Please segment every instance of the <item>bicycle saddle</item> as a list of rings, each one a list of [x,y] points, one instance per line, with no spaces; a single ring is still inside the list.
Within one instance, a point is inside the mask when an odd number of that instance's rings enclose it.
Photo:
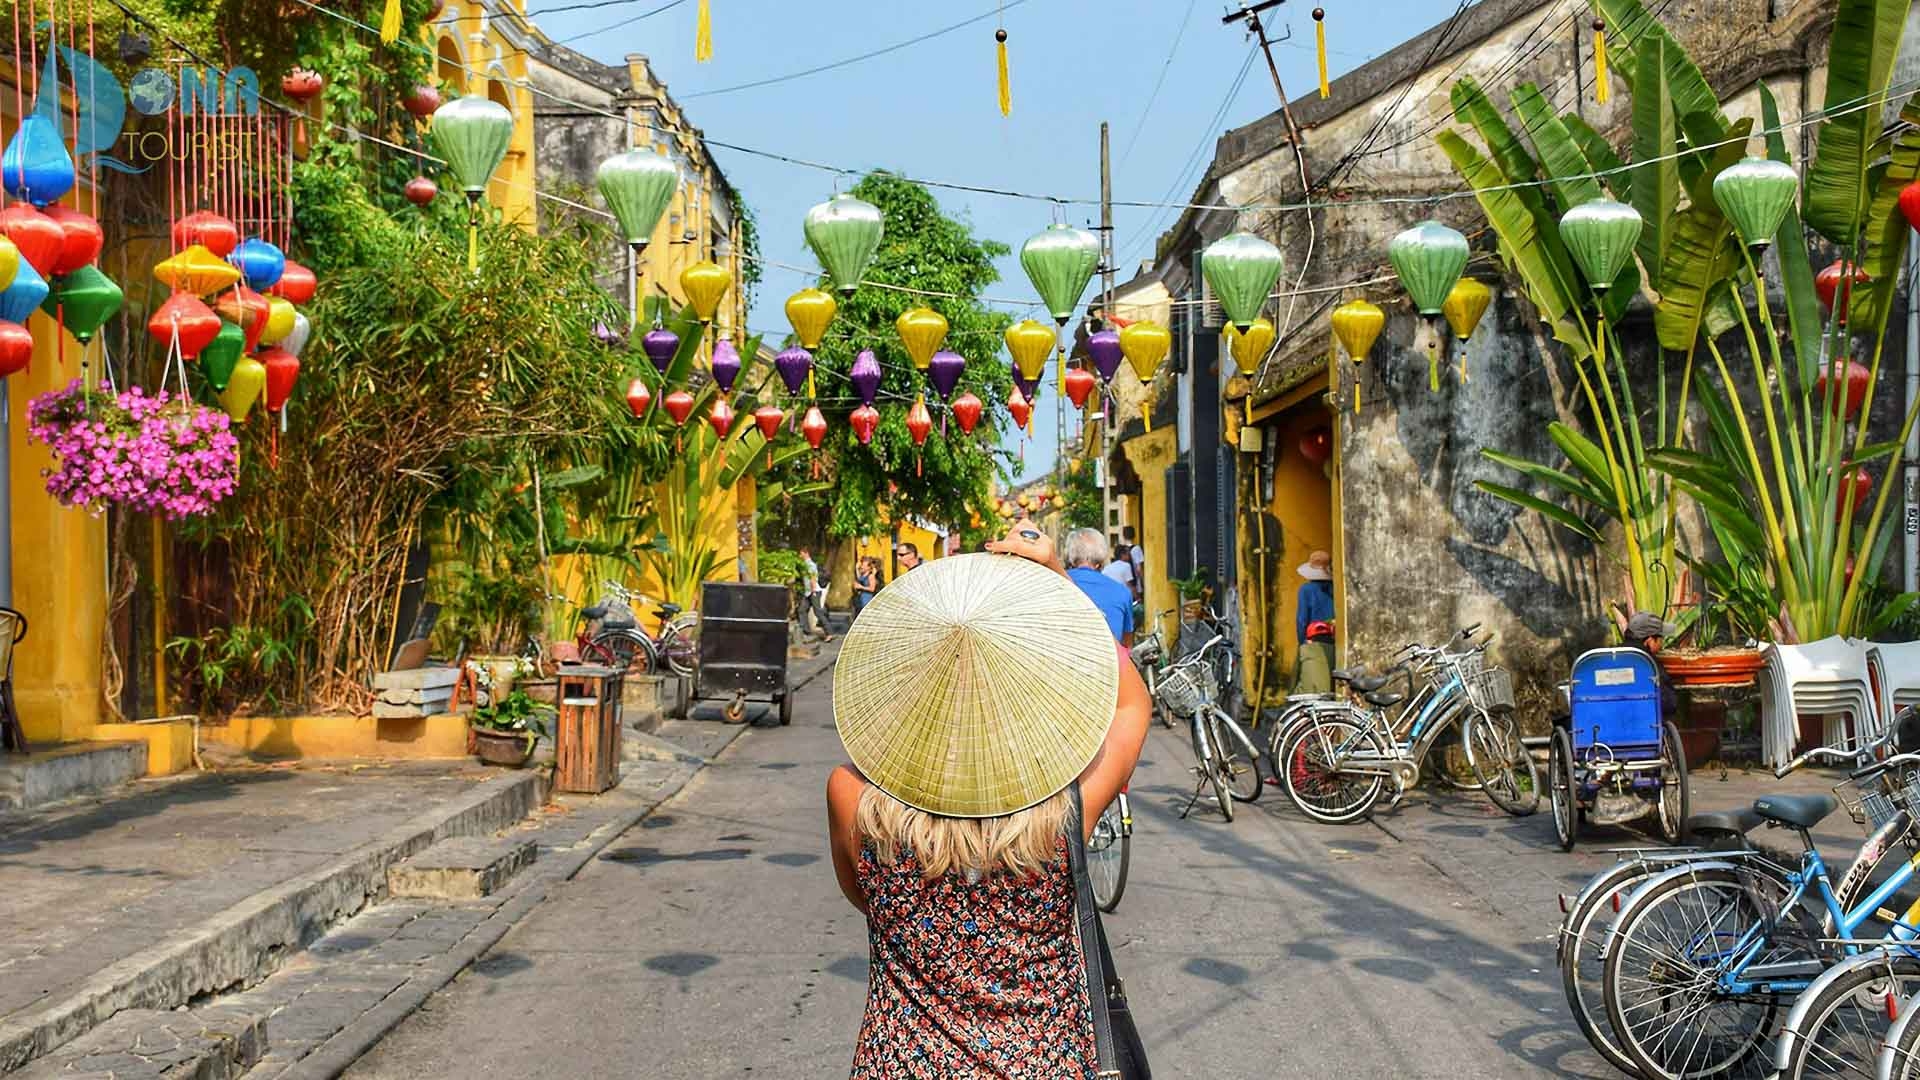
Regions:
[[[1752,806],[1754,812],[1767,820],[1800,828],[1811,828],[1833,812],[1838,802],[1833,796],[1819,794],[1804,795],[1768,795],[1755,800]]]
[[[1366,694],[1370,694],[1383,688],[1389,683],[1390,679],[1386,676],[1361,676],[1348,681],[1354,691]]]
[[[683,610],[682,606],[671,603],[661,603],[657,609],[657,614],[663,619],[669,619]]]
[[[1329,673],[1331,679],[1336,682],[1351,682],[1358,678],[1363,677],[1364,673],[1362,670],[1334,669]]]
[[[1404,695],[1399,693],[1383,691],[1376,691],[1365,694],[1365,700],[1378,707],[1385,708],[1398,704],[1404,699]]]
[[[1687,818],[1687,830],[1696,835],[1709,833],[1742,835],[1759,826],[1764,820],[1761,814],[1751,809],[1744,809],[1735,811],[1695,813]]]
[[[590,621],[595,621],[603,619],[606,614],[608,608],[604,605],[595,605],[581,609],[581,614],[584,619]]]

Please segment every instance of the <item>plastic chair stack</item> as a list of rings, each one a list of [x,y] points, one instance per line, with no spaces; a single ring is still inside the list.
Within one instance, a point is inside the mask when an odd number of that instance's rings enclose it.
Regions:
[[[1894,644],[1878,644],[1869,646],[1867,652],[1870,674],[1876,693],[1876,703],[1882,718],[1892,718],[1901,708],[1920,705],[1920,641]]]
[[[1778,767],[1792,760],[1799,737],[1799,716],[1804,713],[1826,717],[1823,744],[1840,748],[1871,740],[1881,732],[1885,716],[1870,668],[1868,643],[1836,636],[1800,645],[1769,645],[1766,664],[1760,675],[1763,753],[1768,764]]]

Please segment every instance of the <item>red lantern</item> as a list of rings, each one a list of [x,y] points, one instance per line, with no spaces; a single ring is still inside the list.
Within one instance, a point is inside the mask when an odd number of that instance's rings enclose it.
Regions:
[[[923,446],[932,428],[932,419],[923,398],[917,398],[909,410],[906,420],[906,424],[915,447]]]
[[[819,449],[828,431],[827,421],[817,406],[810,405],[801,425],[801,431],[813,450]]]
[[[950,405],[954,417],[964,434],[972,434],[983,412],[983,401],[970,392],[965,392]]]
[[[174,294],[154,311],[147,324],[148,333],[163,350],[169,347],[175,332],[179,337],[181,354],[188,360],[195,359],[219,334],[221,318],[199,298],[181,291]]]
[[[220,296],[216,301],[215,308],[221,315],[241,328],[245,336],[245,348],[249,354],[257,348],[271,313],[271,305],[267,298],[259,293],[241,286],[237,286],[232,290]]]
[[[872,437],[880,421],[880,414],[872,406],[862,405],[854,410],[849,417],[849,423],[862,445],[869,445]]]
[[[1838,399],[1835,403],[1836,411],[1844,408],[1844,418],[1850,420],[1856,416],[1864,403],[1872,373],[1869,368],[1853,360],[1842,361],[1837,357],[1829,370],[1832,375],[1844,377],[1844,384],[1836,394]],[[1828,385],[1828,373],[1823,373],[1815,379],[1814,400],[1819,403],[1827,401]]]
[[[710,409],[709,422],[719,437],[725,440],[735,421],[735,412],[725,396],[716,399]]]
[[[416,206],[425,207],[437,197],[437,184],[431,179],[425,176],[417,176],[406,183],[405,190],[405,197]]]
[[[685,390],[674,390],[663,399],[663,406],[676,425],[683,425],[691,414],[695,404],[692,394]]]
[[[1898,206],[1911,227],[1920,229],[1920,181],[1914,181],[1905,186],[1898,197]]]
[[[325,83],[324,77],[315,71],[303,68],[294,68],[282,77],[281,87],[283,92],[288,98],[304,103],[316,96],[323,90]]]
[[[61,250],[54,262],[54,274],[68,274],[94,262],[102,249],[104,237],[101,227],[91,216],[58,204],[47,207],[44,213],[56,223],[62,232],[63,241]]]
[[[445,6],[445,0],[430,0],[428,8],[427,21],[432,21],[438,18],[443,13]]]
[[[1066,372],[1064,377],[1066,393],[1076,410],[1083,408],[1087,399],[1097,386],[1097,378],[1093,373],[1083,368],[1073,368]]]
[[[785,420],[785,412],[776,406],[768,405],[757,408],[753,414],[754,421],[766,441],[770,443],[776,438],[780,426]]]
[[[317,290],[317,278],[312,270],[292,260],[286,260],[281,278],[267,290],[268,295],[281,297],[296,305],[304,305],[312,299]]]
[[[33,354],[34,342],[30,332],[24,327],[12,322],[0,321],[0,379],[23,370],[29,365]]]
[[[1330,458],[1332,449],[1331,435],[1328,427],[1320,426],[1313,429],[1301,437],[1298,446],[1302,456],[1311,464],[1315,466],[1323,465]]]
[[[1033,408],[1019,386],[1015,386],[1009,398],[1008,405],[1008,410],[1015,422],[1017,428],[1026,429]]]
[[[290,352],[277,346],[270,346],[259,353],[258,358],[265,368],[266,375],[264,405],[269,412],[277,412],[284,408],[294,389],[300,370],[298,358]]]
[[[1850,499],[1853,512],[1858,515],[1873,493],[1873,479],[1864,466],[1850,466],[1839,476],[1836,498],[1836,521],[1845,515]]]
[[[210,211],[201,210],[185,216],[173,226],[172,232],[175,249],[183,249],[198,243],[218,257],[225,258],[237,247],[240,239],[238,229],[231,220]]]
[[[626,394],[626,399],[631,413],[636,419],[644,416],[651,402],[652,395],[644,380],[636,377],[630,381]]]
[[[403,105],[408,112],[419,119],[424,120],[430,117],[442,104],[442,97],[437,88],[430,84],[423,83],[415,86],[403,99]]]
[[[64,231],[55,220],[26,203],[15,203],[0,212],[0,235],[5,235],[17,248],[21,258],[28,263],[44,278],[54,277],[54,268],[65,247]]]

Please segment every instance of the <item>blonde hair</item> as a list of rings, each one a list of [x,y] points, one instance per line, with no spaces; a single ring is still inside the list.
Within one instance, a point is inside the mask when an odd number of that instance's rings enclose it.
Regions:
[[[1020,876],[1035,876],[1056,857],[1056,843],[1066,832],[1070,816],[1071,790],[1063,790],[1035,806],[1008,815],[976,819],[935,815],[909,806],[871,784],[861,793],[855,820],[855,833],[872,845],[877,862],[891,866],[907,851],[920,862],[925,878],[933,879],[957,872],[984,875],[997,870]]]

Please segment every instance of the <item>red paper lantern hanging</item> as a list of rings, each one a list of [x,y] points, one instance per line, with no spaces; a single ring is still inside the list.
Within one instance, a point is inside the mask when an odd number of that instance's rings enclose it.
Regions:
[[[55,220],[27,203],[15,203],[0,211],[0,235],[5,235],[17,248],[21,259],[29,264],[44,278],[54,277],[54,268],[65,247],[65,233]]]
[[[223,316],[240,327],[245,337],[245,349],[249,354],[257,348],[271,315],[271,306],[269,300],[261,294],[243,286],[236,286],[233,290],[221,295],[216,302],[215,309]]]
[[[293,260],[286,260],[282,275],[278,281],[266,291],[268,295],[281,297],[296,305],[303,305],[312,300],[317,290],[317,278],[312,270]]]
[[[853,410],[849,417],[849,423],[862,445],[869,445],[880,420],[880,413],[871,406],[863,405]]]
[[[636,377],[630,381],[626,394],[626,398],[631,414],[636,418],[643,417],[651,403],[652,395],[644,380]]]
[[[403,97],[403,105],[408,112],[418,119],[424,120],[430,117],[442,104],[442,97],[438,89],[430,84],[423,83],[417,85]]]
[[[691,414],[695,404],[693,395],[685,390],[674,390],[663,399],[662,406],[677,425],[683,425]]]
[[[218,334],[221,326],[221,318],[199,298],[189,293],[182,292],[174,294],[154,311],[147,324],[147,332],[163,351],[170,346],[173,336],[177,331],[182,355],[189,360],[196,359]]]
[[[964,434],[972,434],[982,414],[984,406],[980,398],[970,392],[965,392],[950,405],[954,418]]]
[[[785,411],[775,406],[767,405],[754,410],[753,420],[765,440],[770,443],[776,438],[779,428],[785,420]]]
[[[932,418],[923,398],[917,398],[909,410],[906,420],[906,425],[913,443],[917,447],[923,446],[931,430]]]
[[[1836,411],[1843,410],[1844,419],[1851,420],[1858,414],[1864,403],[1872,374],[1870,369],[1857,361],[1849,359],[1844,361],[1836,358],[1829,370],[1816,377],[1813,398],[1816,403],[1823,403],[1827,401],[1829,374],[1843,378],[1845,382],[1834,391]]]
[[[1911,228],[1920,229],[1920,179],[1903,187],[1898,197],[1898,205]]]
[[[31,333],[24,327],[13,322],[0,321],[0,379],[26,369],[32,359],[34,343]]]
[[[184,249],[198,243],[219,258],[226,258],[238,246],[240,238],[238,229],[230,219],[211,211],[201,210],[187,215],[174,224],[172,231],[175,249]]]
[[[1331,457],[1332,448],[1331,433],[1327,427],[1319,425],[1301,437],[1298,446],[1302,456],[1311,464],[1317,467],[1322,465]]]
[[[431,179],[425,176],[416,176],[405,184],[405,197],[416,206],[425,207],[435,199],[438,193],[437,184]]]
[[[1086,401],[1097,387],[1097,378],[1093,373],[1083,368],[1072,368],[1066,372],[1064,378],[1066,393],[1076,410],[1084,408]]]
[[[277,412],[284,408],[296,385],[300,368],[298,358],[285,349],[275,346],[270,346],[259,353],[258,358],[265,368],[266,375],[264,405],[269,412]]]
[[[1873,493],[1873,479],[1864,466],[1852,466],[1846,468],[1839,477],[1836,498],[1836,521],[1846,514],[1850,500],[1856,518]]]
[[[57,204],[46,208],[44,213],[56,223],[62,232],[63,243],[60,252],[54,261],[53,270],[56,275],[69,274],[94,262],[102,249],[104,238],[101,227],[95,219],[85,213]]]
[[[725,397],[718,397],[710,408],[708,420],[719,438],[724,439],[728,436],[736,417],[735,412]]]
[[[827,421],[817,406],[810,405],[802,420],[801,432],[813,450],[819,449],[828,431]]]
[[[1840,320],[1843,324],[1851,305],[1851,295],[1854,284],[1865,284],[1871,280],[1870,276],[1864,269],[1848,266],[1844,260],[1837,260],[1817,274],[1815,278],[1816,291],[1824,307],[1830,311],[1834,310],[1836,295],[1840,293],[1844,281],[1845,286],[1844,297],[1841,301]]]
[[[1013,389],[1008,402],[1008,410],[1017,428],[1026,429],[1033,408],[1025,395],[1017,385]]]
[[[325,86],[325,78],[319,73],[308,69],[296,67],[285,74],[281,82],[282,91],[288,97],[296,101],[304,103],[319,95]]]

